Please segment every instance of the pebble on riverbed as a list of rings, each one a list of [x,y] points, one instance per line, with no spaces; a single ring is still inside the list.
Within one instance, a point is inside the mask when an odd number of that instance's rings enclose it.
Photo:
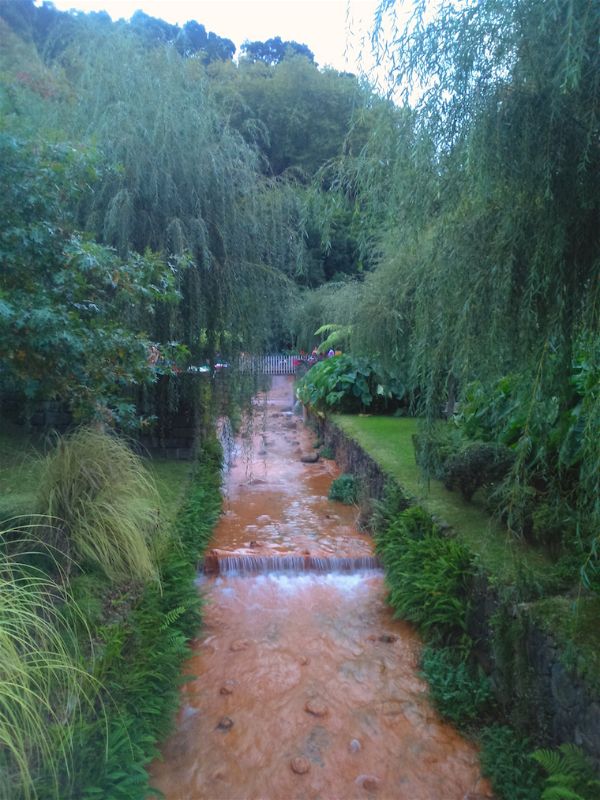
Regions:
[[[297,757],[292,760],[290,764],[291,770],[295,773],[300,775],[308,773],[310,770],[310,763],[307,758],[301,757]]]
[[[316,453],[311,453],[305,454],[300,457],[300,461],[303,463],[315,463],[319,460],[319,456],[318,452],[314,452]]]
[[[359,786],[369,792],[373,792],[378,790],[380,786],[381,782],[379,778],[374,775],[365,774],[358,777],[355,782]]]
[[[216,729],[224,731],[228,731],[232,728],[234,724],[233,720],[229,717],[225,716],[220,719],[216,727]]]
[[[235,640],[230,646],[230,650],[234,652],[245,651],[250,645],[250,641],[245,639],[241,639],[239,640]]]
[[[220,694],[225,695],[231,695],[234,691],[235,686],[235,682],[230,680],[226,680],[223,684],[220,689]]]
[[[305,711],[315,716],[320,717],[325,717],[328,713],[328,709],[326,705],[317,699],[311,699],[306,702],[305,707]]]

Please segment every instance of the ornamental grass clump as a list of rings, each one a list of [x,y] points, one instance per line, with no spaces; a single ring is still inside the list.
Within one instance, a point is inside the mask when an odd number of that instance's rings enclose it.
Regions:
[[[77,634],[77,607],[64,588],[39,570],[18,562],[6,553],[5,546],[9,531],[0,531],[0,800],[27,799],[40,797],[35,782],[41,771],[45,777],[44,796],[58,797],[58,776],[71,763],[73,726],[80,714],[82,699],[90,703],[95,682],[81,667]],[[15,530],[10,532],[11,550],[15,545]],[[21,551],[24,558],[32,554],[24,546]]]
[[[155,557],[160,546],[157,509],[158,501],[156,490],[140,459],[115,435],[84,428],[67,437],[59,440],[55,450],[47,457],[40,485],[40,511],[53,519],[53,523],[59,532],[59,544],[78,564],[97,568],[112,580],[158,580]]]

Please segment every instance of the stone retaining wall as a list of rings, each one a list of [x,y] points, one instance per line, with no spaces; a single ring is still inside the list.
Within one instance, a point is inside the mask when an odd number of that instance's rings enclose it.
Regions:
[[[469,632],[475,641],[477,657],[494,684],[499,705],[507,719],[522,732],[553,746],[566,742],[580,746],[600,770],[600,697],[560,661],[560,650],[553,638],[533,623],[526,604],[519,604],[510,598],[510,590],[503,592],[494,586],[485,573],[480,573],[475,584],[472,598],[473,608]],[[391,479],[372,458],[330,421],[312,416],[310,420],[317,430],[325,445],[332,449],[341,469],[354,474],[363,487],[363,518],[367,520],[374,500],[382,498],[385,486]]]

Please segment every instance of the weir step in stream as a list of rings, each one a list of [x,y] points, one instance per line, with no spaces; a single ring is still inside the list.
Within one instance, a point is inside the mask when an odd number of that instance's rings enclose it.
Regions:
[[[232,461],[225,477],[224,512],[197,580],[205,599],[203,626],[187,664],[175,731],[162,747],[162,758],[151,765],[152,784],[169,800],[370,800],[480,800],[493,797],[488,784],[480,775],[477,748],[436,715],[419,672],[421,643],[410,625],[394,619],[385,602],[384,580],[370,537],[356,528],[357,509],[327,499],[329,487],[339,472],[333,461],[302,462],[300,458],[314,452],[311,434],[290,412],[293,401],[292,377],[274,376],[270,390],[255,400],[253,413],[232,450]]]
[[[362,572],[368,570],[376,570],[382,568],[379,560],[376,556],[340,557],[303,555],[259,556],[222,553],[214,550],[204,558],[203,570],[206,575],[249,575],[285,572],[297,573],[312,572],[324,573],[339,572]]]

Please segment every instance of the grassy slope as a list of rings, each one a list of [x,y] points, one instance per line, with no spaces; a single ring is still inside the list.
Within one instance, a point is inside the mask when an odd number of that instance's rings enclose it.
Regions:
[[[476,553],[486,571],[502,582],[512,582],[523,569],[532,573],[543,582],[547,562],[543,556],[523,546],[496,521],[480,508],[463,500],[460,494],[446,490],[442,483],[435,480],[425,483],[415,462],[412,435],[417,432],[419,420],[412,418],[401,418],[376,416],[332,415],[332,421],[363,448],[377,463],[409,493],[415,496],[428,511],[450,524],[472,551]]]
[[[35,506],[36,491],[41,470],[41,456],[44,450],[44,441],[28,433],[22,427],[0,420],[0,518],[30,513]],[[145,458],[144,462],[156,483],[160,499],[160,511],[169,527],[172,523],[185,495],[191,475],[191,466],[189,462]]]
[[[472,504],[466,503],[458,493],[448,491],[439,481],[432,480],[427,486],[423,481],[414,458],[412,435],[417,431],[419,423],[417,419],[368,416],[334,415],[332,419],[347,435],[358,443],[392,477],[409,493],[414,495],[427,510],[445,520],[455,528],[459,536],[479,558],[486,572],[501,583],[513,583],[521,579],[536,580],[541,587],[552,580],[549,562],[540,554],[520,544],[498,523],[492,520],[483,510]],[[600,691],[600,598],[582,595],[578,598],[559,596],[550,596],[532,603],[530,607],[532,618],[555,639],[561,650],[561,661],[595,689]]]

